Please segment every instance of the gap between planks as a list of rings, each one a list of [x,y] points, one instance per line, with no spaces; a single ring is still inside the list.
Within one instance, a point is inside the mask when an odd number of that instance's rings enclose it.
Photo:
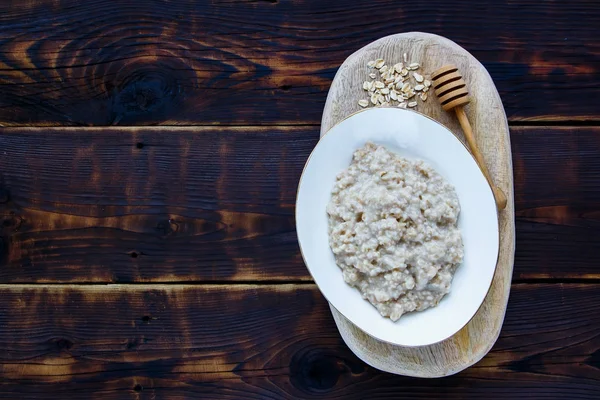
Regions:
[[[55,289],[71,289],[69,288],[96,290],[104,288],[117,290],[123,288],[131,288],[137,290],[168,288],[180,288],[184,289],[189,288],[220,289],[226,286],[234,286],[248,289],[265,287],[266,288],[271,287],[281,289],[292,289],[298,286],[318,288],[314,281],[283,281],[278,283],[268,282],[242,283],[238,282],[222,283],[150,283],[120,283],[116,284],[112,283],[108,284],[98,283],[50,283],[46,284],[36,283],[7,283],[0,284],[0,290],[9,289],[25,289],[37,287],[45,287]],[[520,282],[513,282],[510,286],[517,287],[523,287],[531,285],[547,285],[556,284],[560,285],[585,284],[600,284],[600,279],[584,280],[566,280],[551,282],[542,280],[538,281],[531,280]]]
[[[315,282],[282,282],[277,284],[273,283],[231,283],[227,284],[209,283],[202,284],[182,283],[138,283],[116,284],[87,283],[83,284],[68,284],[56,283],[42,284],[38,283],[30,284],[0,284],[0,291],[5,290],[12,290],[35,289],[44,288],[52,290],[62,290],[71,289],[97,291],[108,290],[118,291],[131,290],[136,291],[170,289],[195,289],[220,290],[227,286],[234,286],[238,289],[243,289],[247,290],[256,289],[262,289],[293,290],[299,286],[317,288]]]
[[[257,130],[267,130],[275,128],[279,129],[290,130],[305,128],[320,128],[321,124],[317,123],[287,124],[280,124],[252,125],[204,124],[205,125],[171,125],[149,126],[138,125],[132,126],[106,125],[108,126],[5,126],[0,123],[0,129],[8,131],[22,131],[26,130],[31,132],[42,131],[46,132],[51,131],[79,131],[83,130],[92,131],[103,131],[108,129],[133,131],[142,130],[147,132],[171,130],[172,131],[188,131],[192,130],[207,131],[218,130],[219,128],[243,131],[248,129]],[[523,121],[508,121],[508,126],[517,128],[524,127],[560,127],[567,128],[590,127],[600,127],[600,120],[527,120]]]
[[[4,283],[0,284],[0,290],[6,288],[27,288],[44,287],[56,289],[65,288],[89,288],[100,287],[109,288],[130,287],[139,289],[150,288],[155,289],[163,287],[195,288],[219,288],[231,286],[252,288],[255,287],[274,287],[317,286],[313,280],[273,280],[257,281],[249,280],[247,281],[212,281],[208,282],[194,281],[150,282],[135,282],[119,283],[97,282],[64,283],[50,282],[26,282]],[[600,284],[600,278],[528,278],[526,279],[513,279],[511,286],[535,285],[540,284],[574,284],[595,285]]]
[[[212,281],[208,282],[196,281],[151,282],[129,282],[125,283],[103,282],[82,282],[68,283],[46,282],[26,282],[4,283],[0,283],[0,290],[7,288],[24,288],[41,287],[64,288],[105,287],[109,288],[122,287],[134,287],[138,288],[151,287],[154,289],[162,287],[177,287],[186,288],[190,287],[207,288],[220,288],[228,286],[246,287],[250,288],[255,287],[266,287],[273,286],[277,287],[290,286],[316,286],[313,280],[272,280],[256,281],[250,280],[248,281],[243,280],[239,281]]]

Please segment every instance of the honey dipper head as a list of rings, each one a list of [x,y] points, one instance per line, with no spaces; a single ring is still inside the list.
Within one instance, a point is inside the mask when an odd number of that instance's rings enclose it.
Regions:
[[[449,65],[441,68],[434,72],[431,76],[435,93],[438,98],[443,109],[448,111],[458,106],[464,106],[470,102],[466,85],[456,66]]]

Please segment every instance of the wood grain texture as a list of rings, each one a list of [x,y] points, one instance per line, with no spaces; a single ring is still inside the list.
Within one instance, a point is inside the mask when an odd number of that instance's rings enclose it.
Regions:
[[[0,398],[32,399],[66,398],[83,399],[152,398],[299,399],[403,399],[426,398],[475,399],[596,399],[600,386],[600,316],[596,310],[600,297],[600,285],[554,284],[514,285],[503,332],[493,351],[479,364],[453,377],[436,380],[419,380],[382,373],[363,363],[344,345],[327,310],[327,303],[313,284],[305,285],[218,286],[156,285],[63,286],[31,287],[18,285],[0,286],[3,304],[0,313]]]
[[[600,22],[599,3],[589,0],[542,2],[531,0],[510,1],[454,2],[450,8],[441,0],[420,4],[382,0],[332,1],[310,0],[299,2],[272,0],[218,2],[125,0],[121,1],[93,0],[85,2],[45,0],[2,1],[0,11],[0,125],[180,125],[213,124],[245,125],[319,123],[327,90],[339,65],[355,50],[383,36],[416,30],[427,31],[451,38],[466,48],[486,66],[497,84],[510,120],[598,120],[597,107],[590,99],[598,97],[600,62],[596,28]]]
[[[600,162],[597,151],[600,146],[600,128],[541,127],[537,128],[520,128],[518,135],[514,129],[512,136],[515,184],[515,195],[517,226],[517,240],[515,278],[580,278],[600,278],[600,252],[596,250],[600,239]],[[531,274],[517,266],[530,265],[538,270],[538,274]],[[541,271],[546,269],[560,272],[555,275]],[[531,251],[543,243],[544,251]]]
[[[358,101],[366,96],[361,86],[370,60],[382,58],[392,65],[405,59],[410,63],[419,60],[424,76],[430,76],[435,71],[450,64],[457,67],[468,89],[471,102],[465,111],[475,133],[480,165],[485,165],[494,183],[503,193],[507,200],[506,207],[498,210],[499,249],[496,267],[491,285],[481,305],[471,320],[452,336],[438,343],[417,348],[395,345],[371,337],[356,326],[331,305],[331,310],[339,330],[346,344],[364,361],[381,370],[403,375],[428,378],[448,376],[463,370],[476,363],[490,351],[500,333],[510,290],[514,263],[515,237],[514,193],[511,146],[508,125],[500,97],[487,71],[472,55],[452,41],[436,35],[414,32],[387,36],[369,44],[348,57],[341,66],[330,88],[323,113],[321,137],[334,126],[360,110]],[[438,101],[420,102],[417,109],[420,113],[444,125],[463,143],[468,142],[455,114],[445,111]]]
[[[0,147],[5,153],[0,159],[0,180],[10,195],[10,201],[0,205],[5,246],[2,274],[9,280],[34,282],[53,281],[110,281],[249,280],[308,279],[297,245],[293,212],[296,189],[302,166],[316,139],[303,130],[253,129],[200,129],[189,130],[77,130],[9,130],[0,136]]]
[[[0,282],[141,282],[285,280],[311,280],[298,252],[293,214],[297,183],[305,162],[318,139],[318,129],[310,127],[282,128],[171,128],[51,129],[13,128],[0,130]],[[561,279],[600,278],[600,254],[595,250],[600,237],[600,189],[599,160],[595,149],[600,148],[600,129],[592,127],[512,127],[511,134],[514,164],[517,241],[514,279]]]

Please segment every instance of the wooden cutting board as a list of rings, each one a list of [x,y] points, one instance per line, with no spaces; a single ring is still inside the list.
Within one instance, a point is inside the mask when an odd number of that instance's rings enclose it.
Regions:
[[[484,303],[471,321],[454,336],[438,344],[422,347],[400,347],[376,340],[362,331],[331,306],[332,314],[343,339],[353,352],[365,362],[381,370],[397,374],[419,377],[440,377],[457,373],[482,359],[490,350],[499,336],[509,295],[514,261],[515,235],[512,162],[509,131],[506,117],[500,97],[488,72],[472,55],[452,41],[436,35],[416,32],[411,32],[385,37],[366,46],[354,53],[342,64],[333,81],[327,99],[322,119],[321,136],[338,123],[361,109],[357,100],[368,98],[361,86],[368,77],[367,62],[381,57],[390,65],[403,61],[403,54],[407,52],[408,62],[419,62],[421,66],[419,72],[427,76],[440,67],[450,63],[456,65],[466,81],[472,99],[466,110],[479,145],[494,180],[507,196],[508,204],[505,210],[499,212],[500,248],[498,263],[493,282]],[[431,90],[430,97],[426,102],[419,102],[418,111],[433,118],[446,126],[464,143],[464,137],[454,113],[444,112]]]

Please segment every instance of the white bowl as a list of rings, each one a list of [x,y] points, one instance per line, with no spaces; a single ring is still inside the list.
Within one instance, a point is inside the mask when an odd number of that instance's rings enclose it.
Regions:
[[[308,160],[299,183],[296,207],[296,222],[298,238],[304,261],[323,295],[336,309],[359,328],[376,339],[402,346],[424,346],[439,342],[452,336],[468,323],[480,307],[491,285],[497,262],[499,247],[499,231],[496,207],[491,189],[469,151],[448,129],[431,119],[412,111],[395,108],[373,108],[355,114],[335,126],[321,138]],[[336,176],[351,163],[353,152],[368,142],[380,144],[404,157],[425,160],[455,187],[461,208],[458,224],[462,234],[464,246],[464,262],[457,268],[450,291],[436,307],[403,315],[396,323],[384,317],[354,288],[345,283],[328,242],[328,223],[326,211]]]

